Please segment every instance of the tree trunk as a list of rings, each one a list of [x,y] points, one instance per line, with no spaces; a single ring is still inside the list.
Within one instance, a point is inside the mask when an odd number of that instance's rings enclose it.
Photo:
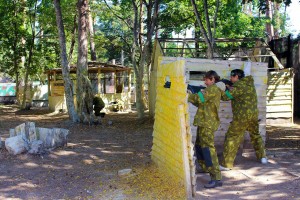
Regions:
[[[73,122],[79,122],[79,118],[76,112],[74,103],[73,92],[73,84],[70,78],[70,72],[69,74],[70,69],[66,51],[66,42],[64,28],[61,10],[60,4],[60,0],[54,0],[54,5],[56,13],[56,18],[58,30],[60,46],[61,50],[60,52],[61,58],[62,71],[64,82],[66,101],[69,117]]]
[[[24,84],[23,97],[21,107],[21,109],[25,109],[27,107],[26,104],[27,97],[28,83],[29,76],[30,72],[30,68],[32,61],[32,57],[34,49],[34,42],[35,36],[35,32],[36,31],[32,30],[32,38],[30,42],[29,54],[25,67],[26,68],[25,71]]]
[[[21,109],[25,109],[26,107],[26,103],[27,95],[26,95],[28,87],[27,88],[28,84],[29,70],[30,70],[29,67],[31,64],[29,60],[29,58],[26,65],[25,73],[24,82],[23,98],[22,96],[22,98]],[[31,57],[30,55],[28,56]],[[30,54],[32,53],[28,53]]]
[[[32,62],[32,58],[34,49],[35,33],[35,27],[36,17],[37,1],[35,1],[34,8],[34,12],[33,19],[30,20],[31,24],[31,41],[29,41],[29,55],[25,66],[26,66],[25,72],[24,85],[23,97],[21,107],[21,109],[25,109],[27,107],[26,103],[27,97],[26,93],[27,93],[28,86],[28,82],[30,71],[31,64]]]
[[[87,47],[87,16],[88,0],[78,0],[77,7],[78,5],[78,49],[77,72],[77,111],[79,115],[82,122],[87,120],[90,124],[93,119],[93,98],[92,87],[89,79],[88,78],[88,74]],[[90,115],[90,119],[86,119],[87,114]]]
[[[208,27],[209,30],[206,30],[203,23],[199,12],[198,11],[197,6],[195,2],[195,0],[191,0],[191,1],[194,11],[199,27],[204,39],[207,46],[207,57],[208,59],[212,59],[214,56],[214,36],[212,35],[209,19],[208,12],[208,8],[207,1],[204,1],[204,5],[203,8],[205,11],[205,15],[206,23]],[[217,12],[217,9],[216,10]]]
[[[131,58],[132,60],[136,78],[136,105],[138,114],[138,118],[140,119],[144,118],[145,114],[144,112],[145,108],[144,102],[144,97],[145,97],[143,85],[144,85],[144,72],[147,67],[151,62],[151,52],[152,38],[157,21],[159,0],[155,0],[153,1],[149,1],[148,5],[144,0],[145,5],[147,9],[147,22],[146,26],[147,26],[145,30],[147,30],[146,36],[146,40],[144,42],[141,36],[144,35],[141,29],[143,21],[142,19],[141,12],[142,8],[141,4],[137,6],[135,1],[132,1],[133,8],[134,12],[134,20],[133,33],[134,39],[132,47],[132,54]],[[139,13],[138,8],[141,8]],[[147,69],[147,73],[149,72]]]
[[[278,39],[280,35],[280,32],[279,32],[281,24],[280,11],[280,6],[281,4],[276,2],[272,3],[274,4],[274,10],[273,21],[275,21],[273,28],[274,39]]]
[[[94,30],[93,26],[94,26],[93,20],[90,8],[89,6],[88,15],[88,23],[89,27],[88,31],[89,29],[90,43],[90,47],[91,59],[92,61],[96,61],[97,58],[95,50],[94,35]]]
[[[268,35],[268,41],[271,41],[273,39],[274,33],[273,27],[272,22],[271,24],[273,18],[272,9],[272,2],[270,0],[266,0],[266,18],[270,21],[266,23],[266,31]]]
[[[133,34],[133,40],[131,57],[135,73],[136,81],[136,109],[137,107],[138,118],[140,119],[144,118],[144,108],[142,98],[142,91],[143,75],[141,71],[142,70],[144,66],[138,64],[136,56],[136,52],[138,51],[138,48],[140,44],[140,37],[139,39],[140,33],[140,19],[137,5],[136,5],[135,1],[132,1],[133,8],[134,14]]]
[[[74,26],[73,24],[72,35],[71,43],[69,53],[68,59],[69,57],[69,63],[71,63],[72,59],[73,52],[75,44],[75,38],[77,26],[77,22],[76,18],[77,20],[77,16],[75,13],[74,18],[74,24],[73,22]]]
[[[16,98],[18,105],[19,103],[18,99],[19,91],[19,67],[17,52],[17,45],[18,35],[17,30],[16,23],[14,23],[14,31],[15,37],[13,43],[12,49],[13,51],[13,57],[14,69],[16,85]]]
[[[198,58],[200,57],[200,53],[199,50],[200,46],[198,40],[200,37],[200,32],[199,30],[197,20],[194,24],[195,36],[195,57]]]

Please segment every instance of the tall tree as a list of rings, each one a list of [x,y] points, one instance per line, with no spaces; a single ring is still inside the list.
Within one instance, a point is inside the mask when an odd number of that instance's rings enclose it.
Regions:
[[[136,81],[136,105],[138,113],[138,118],[144,118],[144,99],[143,101],[144,93],[144,78],[145,70],[149,67],[151,61],[152,45],[152,38],[154,34],[155,29],[157,25],[157,21],[159,8],[159,0],[155,0],[143,1],[144,5],[137,4],[139,1],[132,0],[132,5],[134,13],[133,26],[133,41],[132,46],[131,57],[135,73]],[[144,19],[143,6],[145,6],[146,12]],[[146,21],[145,28],[146,29],[142,29],[143,25],[143,21]],[[143,37],[145,34],[145,38]],[[149,71],[146,71],[148,73],[149,73]]]
[[[30,34],[29,34],[27,39],[26,42],[28,45],[28,56],[25,63],[25,71],[24,84],[23,97],[21,107],[23,110],[26,106],[26,102],[28,97],[27,94],[28,93],[27,91],[29,88],[29,93],[31,93],[31,85],[29,85],[29,77],[32,65],[34,51],[35,49],[36,30],[37,16],[37,8],[38,4],[37,0],[34,0],[31,6],[31,2],[29,2],[29,6],[33,9],[31,11],[29,10],[28,12],[30,29]]]
[[[132,66],[132,63],[130,59],[130,53],[133,39],[132,32],[132,19],[133,13],[131,7],[130,1],[127,1],[122,4],[109,5],[102,2],[94,3],[91,6],[93,11],[95,15],[95,48],[97,55],[97,59],[101,60],[105,62],[116,58],[116,62],[122,63],[121,55],[123,50],[125,59],[124,65]]]
[[[89,37],[90,44],[90,48],[91,58],[92,61],[96,61],[97,58],[95,49],[94,34],[94,21],[92,16],[92,12],[90,8],[90,7],[89,5],[88,12],[88,27],[90,39]]]
[[[195,0],[191,0],[191,1],[198,25],[207,46],[207,58],[212,59],[214,56],[214,51],[216,27],[217,16],[220,4],[220,0],[216,0],[214,8],[215,8],[215,10],[212,21],[211,23],[211,17],[210,17],[208,9],[213,7],[208,5],[208,1],[207,0],[203,0],[203,9],[204,13],[205,25],[204,23],[198,9],[198,5],[196,4]]]
[[[0,34],[1,51],[0,54],[0,68],[1,72],[4,72],[12,77],[15,81],[17,86],[16,91],[17,100],[19,100],[19,84],[23,75],[23,67],[22,63],[25,61],[24,57],[25,53],[24,38],[26,38],[26,32],[24,22],[27,17],[25,11],[26,5],[24,1],[9,1],[0,4],[0,27],[1,25]],[[20,101],[17,102],[20,103]]]
[[[60,0],[54,0],[54,5],[56,13],[56,19],[57,23],[58,31],[60,46],[60,50],[63,79],[64,79],[64,85],[66,100],[67,107],[70,119],[74,122],[79,122],[79,118],[76,112],[74,103],[73,92],[73,84],[70,77],[70,68],[67,55],[66,48],[66,40],[64,28],[62,15],[60,3]]]
[[[76,31],[78,26],[77,23],[77,14],[75,14],[74,17],[74,21],[72,30],[71,35],[71,41],[69,53],[68,59],[69,57],[69,61],[70,63],[73,57],[73,53],[76,40]]]
[[[141,1],[135,0],[127,1],[129,0],[124,0],[119,2],[113,2],[115,9],[110,4],[106,3],[107,7],[111,10],[115,17],[116,18],[121,20],[132,32],[132,36],[128,38],[133,39],[127,43],[131,45],[129,50],[130,56],[130,60],[134,69],[136,94],[136,105],[139,118],[144,118],[145,110],[144,92],[145,78],[149,72],[148,68],[151,62],[151,58],[153,39],[154,32],[156,31],[159,6],[160,0],[155,0]],[[130,9],[134,12],[129,12]],[[122,41],[126,41],[125,39]]]
[[[87,35],[88,27],[87,29],[88,13],[88,0],[78,0],[77,6],[78,10],[78,47],[77,70],[77,86],[76,90],[77,110],[81,120],[82,121],[86,120],[85,116],[90,115],[89,122],[93,117],[93,95],[91,83],[88,77],[88,65],[87,54],[88,50],[87,45]]]
[[[285,23],[285,19],[280,18],[280,10],[282,5],[286,6],[290,5],[292,1],[290,0],[258,0],[257,6],[260,12],[264,14],[265,14],[267,20],[266,23],[266,32],[268,36],[269,41],[274,38],[278,37],[279,26],[280,27],[282,27],[282,24]],[[250,2],[255,2],[257,1],[249,0],[243,0],[241,3],[246,4]]]

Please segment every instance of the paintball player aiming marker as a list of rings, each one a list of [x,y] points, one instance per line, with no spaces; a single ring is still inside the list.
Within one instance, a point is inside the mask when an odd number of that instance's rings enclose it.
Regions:
[[[215,83],[219,81],[219,77],[217,73],[211,70],[205,74],[205,83],[207,87],[202,92],[200,91],[195,94],[189,94],[188,101],[194,105],[198,108],[193,122],[194,126],[197,126],[197,132],[195,148],[197,158],[200,165],[204,171],[209,172],[211,179],[208,183],[203,186],[206,188],[213,188],[222,186],[222,179],[217,155],[216,150],[214,144],[214,133],[218,128],[220,124],[220,121],[218,116],[218,112],[220,104],[221,94],[225,89],[225,84],[220,82],[222,86],[217,86]],[[219,89],[222,87],[223,90]]]
[[[222,100],[231,100],[233,116],[233,120],[230,125],[226,134],[224,145],[223,160],[220,167],[221,170],[229,170],[233,168],[234,162],[240,143],[244,136],[245,131],[249,131],[251,142],[256,153],[256,157],[262,164],[266,164],[267,162],[266,154],[264,144],[261,136],[259,132],[258,114],[257,101],[257,96],[255,88],[254,83],[253,77],[250,75],[245,77],[244,71],[239,69],[231,70],[231,79],[230,79],[233,84],[232,90],[224,92],[222,96]]]

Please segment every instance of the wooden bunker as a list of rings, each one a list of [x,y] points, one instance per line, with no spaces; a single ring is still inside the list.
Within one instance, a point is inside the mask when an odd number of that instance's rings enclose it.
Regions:
[[[184,52],[189,52],[183,47],[180,49],[181,57],[171,57],[164,54],[163,47],[165,46],[156,43],[151,73],[152,77],[149,90],[150,104],[150,115],[152,112],[155,118],[153,136],[152,159],[157,166],[171,176],[173,180],[183,184],[187,199],[191,199],[195,195],[196,187],[194,148],[196,129],[192,124],[195,113],[197,108],[187,102],[187,84],[197,85],[201,85],[201,75],[209,70],[215,70],[223,78],[229,79],[230,70],[239,68],[242,69],[247,62],[251,62],[252,68],[251,74],[254,78],[258,97],[259,119],[259,131],[265,141],[266,137],[266,125],[269,123],[278,123],[278,121],[285,123],[293,123],[293,72],[289,69],[269,71],[267,62],[263,62],[262,57],[260,57],[260,51],[252,52],[252,59],[240,60],[213,60],[184,57]],[[226,132],[232,119],[231,102],[221,102],[220,115],[221,124],[215,135],[215,141],[218,152],[222,152],[222,148]],[[250,137],[245,132],[246,142]],[[170,87],[165,87],[168,80]]]
[[[101,97],[106,105],[105,108],[107,110],[117,102],[120,102],[123,108],[121,109],[126,110],[131,109],[131,93],[130,89],[131,83],[131,68],[119,65],[116,65],[98,62],[88,62],[88,75],[92,85],[93,93],[96,95]],[[53,69],[46,71],[48,78],[48,93],[49,109],[53,111],[57,111],[61,109],[67,109],[66,105],[66,101],[64,91],[64,83],[62,75],[62,68]],[[76,67],[72,66],[70,70],[71,78],[73,82],[74,99],[76,100]]]

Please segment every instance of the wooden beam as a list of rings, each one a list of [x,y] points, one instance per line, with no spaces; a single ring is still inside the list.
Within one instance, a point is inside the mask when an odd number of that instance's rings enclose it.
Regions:
[[[277,57],[269,47],[266,47],[266,50],[269,51],[270,55],[271,55],[275,62],[278,66],[279,69],[284,69],[284,67],[278,59]]]
[[[128,71],[128,91],[129,97],[131,100],[131,71],[132,70]]]
[[[189,155],[189,150],[188,148],[190,144],[188,144],[187,134],[186,123],[186,119],[184,109],[184,105],[182,104],[178,106],[178,110],[180,127],[182,147],[182,157],[184,173],[184,182],[186,194],[186,198],[188,199],[192,199],[192,189],[191,174],[190,167],[189,156],[193,156],[194,155]]]
[[[51,83],[50,74],[48,74],[48,96],[51,96],[50,83]]]
[[[117,82],[117,78],[116,71],[114,71],[114,94],[116,94]]]
[[[292,116],[291,123],[294,123],[294,111],[295,97],[294,98],[295,92],[294,84],[295,72],[294,74],[292,70],[291,69],[292,79],[292,89],[291,87],[292,91],[292,106],[291,104],[292,108]]]
[[[98,80],[98,94],[102,93],[101,92],[101,70],[102,69],[98,68],[97,76]]]

